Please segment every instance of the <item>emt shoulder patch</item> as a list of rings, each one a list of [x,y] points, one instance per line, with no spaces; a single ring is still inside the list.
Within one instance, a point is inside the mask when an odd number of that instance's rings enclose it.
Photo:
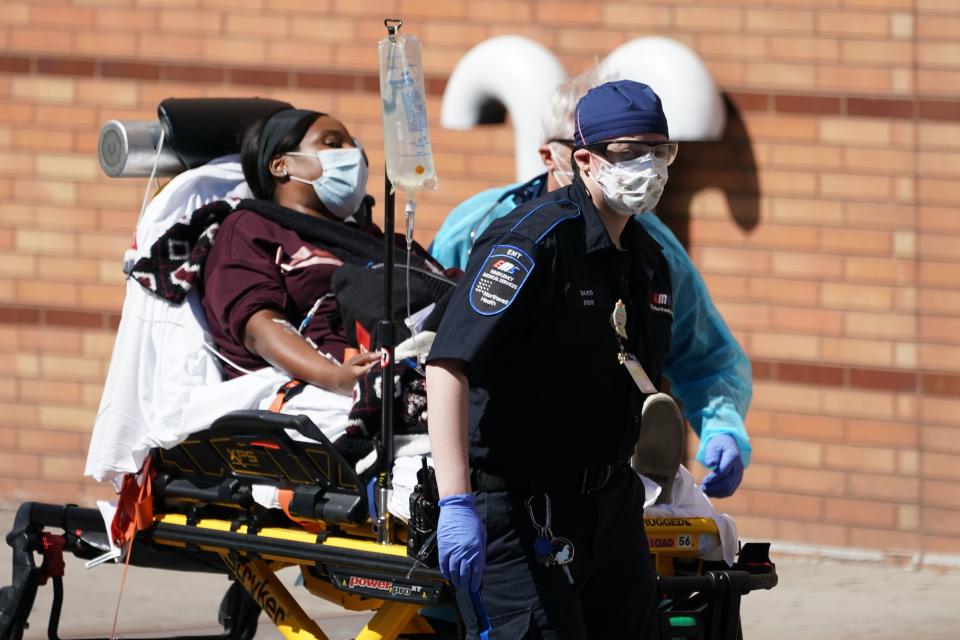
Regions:
[[[495,245],[479,272],[471,288],[470,295],[470,305],[480,315],[495,315],[505,310],[515,299],[535,265],[534,261],[524,250],[508,245]]]

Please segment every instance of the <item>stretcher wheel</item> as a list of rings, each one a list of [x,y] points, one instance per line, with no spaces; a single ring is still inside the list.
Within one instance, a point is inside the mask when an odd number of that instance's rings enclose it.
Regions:
[[[224,635],[232,640],[252,640],[256,633],[261,609],[249,594],[238,582],[233,582],[224,595],[219,608],[218,621],[224,628]]]

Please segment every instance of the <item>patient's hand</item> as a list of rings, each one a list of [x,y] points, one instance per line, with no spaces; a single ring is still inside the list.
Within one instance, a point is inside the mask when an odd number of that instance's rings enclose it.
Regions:
[[[370,352],[353,356],[340,366],[335,376],[335,382],[333,391],[346,395],[352,395],[354,386],[358,378],[364,375],[379,361],[380,357],[379,353],[374,352]]]

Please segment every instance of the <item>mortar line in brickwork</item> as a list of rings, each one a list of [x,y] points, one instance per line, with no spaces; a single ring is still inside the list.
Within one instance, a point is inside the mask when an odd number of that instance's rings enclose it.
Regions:
[[[918,514],[916,525],[918,536],[920,563],[927,556],[928,533],[923,524],[927,501],[926,490],[922,470],[926,451],[922,415],[921,403],[925,393],[924,376],[919,373],[914,398],[914,421],[916,426],[918,463],[917,476],[918,476],[916,501]],[[919,274],[921,273],[922,261],[918,248],[919,228],[919,206],[918,201],[921,174],[920,161],[920,146],[918,142],[920,127],[920,109],[916,108],[913,114],[913,187],[911,192],[913,244],[911,248],[913,256],[914,292],[919,286]],[[913,0],[911,4],[912,22],[912,94],[916,100],[918,96],[919,62],[920,49],[918,35],[919,21],[918,0]],[[915,364],[918,353],[917,344],[921,334],[920,305],[913,304]],[[897,512],[897,524],[900,525],[900,513]],[[897,469],[902,474],[904,470]]]
[[[281,69],[270,66],[191,65],[180,62],[127,61],[105,58],[88,58],[67,56],[0,54],[0,74],[54,75],[79,78],[88,77],[94,78],[209,83],[213,81],[231,85],[256,86],[281,86],[300,89],[347,90],[365,93],[379,93],[379,81],[375,72],[323,71],[315,69]],[[882,97],[875,95],[858,95],[815,93],[783,93],[758,91],[749,88],[727,87],[724,92],[742,111],[793,114],[828,115],[905,119],[960,121],[960,98],[920,98],[915,91],[911,99]],[[447,80],[445,76],[429,76],[425,78],[427,94],[442,96]]]
[[[815,364],[807,362],[756,359],[751,361],[755,381],[768,381],[786,384],[802,384],[814,386],[903,393],[920,392],[935,396],[954,397],[960,393],[960,374],[930,371]]]

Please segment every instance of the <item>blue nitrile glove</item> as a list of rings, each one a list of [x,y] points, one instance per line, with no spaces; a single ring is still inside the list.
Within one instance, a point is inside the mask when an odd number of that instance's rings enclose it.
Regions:
[[[437,532],[439,567],[443,576],[449,580],[456,589],[475,592],[479,590],[485,564],[486,542],[486,529],[476,511],[473,494],[450,495],[439,501],[440,511]]]
[[[733,494],[741,482],[744,471],[744,466],[736,440],[730,434],[717,434],[707,442],[705,452],[705,464],[714,470],[704,478],[701,484],[702,490],[707,496],[721,498],[728,497]]]

